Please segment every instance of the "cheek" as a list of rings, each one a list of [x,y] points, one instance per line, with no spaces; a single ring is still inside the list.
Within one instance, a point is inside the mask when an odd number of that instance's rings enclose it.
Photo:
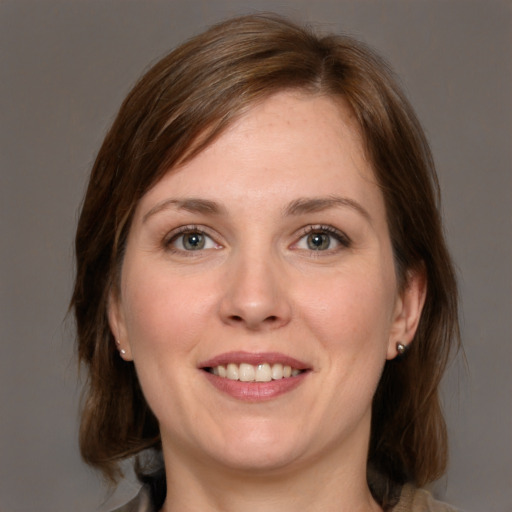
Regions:
[[[394,303],[394,289],[393,282],[387,279],[386,274],[380,272],[358,271],[352,268],[350,273],[337,275],[309,287],[299,299],[303,306],[302,315],[313,338],[319,342],[323,349],[317,363],[319,367],[319,375],[325,375],[324,392],[321,404],[328,404],[329,421],[334,430],[344,431],[348,409],[354,417],[361,417],[368,412],[386,360]]]
[[[208,292],[201,293],[200,289],[207,290],[204,281],[200,284],[193,279],[184,279],[170,274],[163,269],[141,270],[131,273],[128,267],[126,275],[128,285],[124,291],[127,331],[134,358],[141,356],[144,349],[151,349],[150,355],[155,352],[161,353],[166,352],[178,353],[190,350],[204,330],[204,319],[211,309],[211,301]]]
[[[394,306],[394,287],[383,272],[357,271],[353,271],[330,276],[322,281],[317,281],[314,286],[309,285],[304,288],[297,301],[304,317],[312,330],[316,333],[322,342],[340,350],[349,351],[355,350],[362,351],[365,347],[369,348],[378,345],[385,346],[388,338]]]
[[[171,413],[186,425],[185,419],[179,411],[185,411],[189,408],[187,390],[193,388],[190,369],[194,367],[196,359],[194,350],[200,346],[200,341],[206,330],[205,319],[211,316],[207,294],[199,294],[197,284],[192,280],[169,275],[168,269],[157,270],[156,266],[150,271],[145,267],[139,267],[130,273],[130,267],[126,269],[127,285],[124,291],[124,308],[128,339],[141,388],[150,407],[159,420],[180,430],[179,422],[172,421],[167,417]]]

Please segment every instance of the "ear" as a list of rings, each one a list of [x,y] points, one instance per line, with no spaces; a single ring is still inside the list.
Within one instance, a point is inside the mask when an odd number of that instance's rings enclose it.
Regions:
[[[133,360],[131,352],[131,348],[128,339],[122,304],[118,293],[111,290],[109,294],[107,314],[110,328],[116,343],[116,347],[118,350],[121,358],[127,361]]]
[[[412,342],[418,326],[425,301],[427,290],[427,281],[425,268],[421,265],[418,269],[407,272],[407,281],[403,289],[399,294],[397,298],[394,315],[393,322],[390,333],[387,354],[387,359],[393,359],[398,355],[397,344],[400,343],[407,346]]]

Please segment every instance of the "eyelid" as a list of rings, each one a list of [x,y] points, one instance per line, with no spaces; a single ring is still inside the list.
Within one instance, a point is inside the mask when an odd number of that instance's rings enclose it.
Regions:
[[[185,225],[174,229],[167,233],[162,242],[165,250],[190,256],[196,255],[201,252],[212,250],[212,248],[202,249],[195,251],[189,251],[177,248],[172,245],[181,236],[188,233],[198,233],[212,240],[215,245],[215,250],[223,247],[216,239],[219,238],[208,228],[204,226],[194,225]]]
[[[296,248],[300,241],[305,237],[313,233],[327,234],[336,240],[342,248],[348,248],[352,246],[352,241],[348,235],[342,231],[330,225],[317,224],[319,225],[308,225],[301,229],[298,234],[298,240],[292,244],[292,248]],[[324,252],[325,253],[331,253],[341,248],[337,247],[332,249],[330,248],[324,251],[319,251],[309,250],[316,254]]]

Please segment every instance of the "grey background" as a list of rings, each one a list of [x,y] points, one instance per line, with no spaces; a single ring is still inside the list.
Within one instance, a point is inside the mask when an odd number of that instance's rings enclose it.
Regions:
[[[434,1],[202,1],[43,1],[0,0],[0,258],[0,512],[90,511],[106,509],[105,494],[98,477],[81,463],[77,448],[77,407],[80,394],[73,344],[72,323],[64,320],[73,276],[72,241],[79,203],[95,153],[123,97],[143,70],[179,42],[225,16],[257,10],[272,10],[317,23],[328,31],[346,31],[377,47],[392,62],[423,122],[434,150],[444,194],[444,212],[449,243],[459,269],[467,370],[461,361],[451,368],[444,385],[445,406],[451,437],[451,460],[449,474],[434,487],[439,495],[470,512],[512,511],[512,374],[512,281],[511,56],[512,11],[510,2],[456,0]],[[108,502],[116,504],[135,492],[136,485],[128,479]]]

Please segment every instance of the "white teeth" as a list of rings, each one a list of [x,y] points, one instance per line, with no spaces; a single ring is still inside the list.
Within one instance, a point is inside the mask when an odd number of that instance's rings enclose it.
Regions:
[[[283,365],[278,363],[273,365],[271,370],[272,376],[271,374],[272,379],[276,380],[284,378],[283,377]]]
[[[301,370],[285,365],[278,363],[271,365],[268,363],[263,363],[256,366],[247,363],[243,363],[239,365],[234,363],[229,363],[227,366],[221,365],[214,367],[210,370],[214,375],[232,380],[239,380],[245,382],[267,382],[284,378],[294,377],[300,374]]]
[[[254,367],[252,365],[243,363],[239,365],[239,379],[240,381],[249,382],[254,381],[256,372]]]
[[[227,368],[226,377],[231,380],[238,380],[239,376],[239,369],[238,365],[231,363],[227,365]]]
[[[258,365],[256,371],[255,380],[258,382],[268,382],[272,380],[271,369],[269,364],[265,363],[263,364]]]

